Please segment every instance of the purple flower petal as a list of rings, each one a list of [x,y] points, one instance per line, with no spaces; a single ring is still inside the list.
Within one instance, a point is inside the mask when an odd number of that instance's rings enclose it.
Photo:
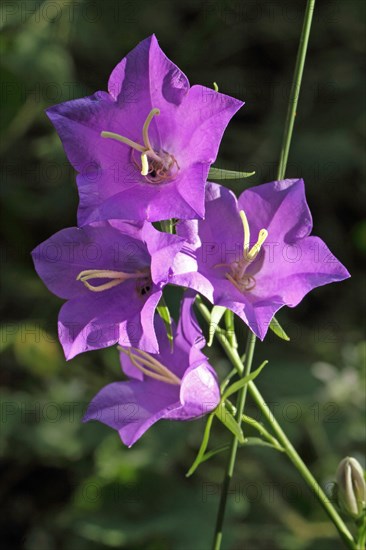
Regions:
[[[97,420],[118,431],[124,444],[130,447],[156,422],[163,417],[171,409],[180,407],[179,394],[179,387],[160,384],[152,379],[147,382],[133,381],[112,383],[102,389],[92,400],[82,421]]]
[[[268,329],[271,320],[278,309],[285,305],[295,307],[312,288],[349,278],[349,272],[331,253],[321,239],[308,236],[312,227],[311,215],[307,204],[302,180],[284,180],[261,185],[244,191],[239,200],[229,191],[216,184],[208,184],[206,194],[206,220],[183,221],[178,224],[176,233],[187,239],[187,244],[175,258],[172,283],[184,285],[201,293],[214,304],[229,308],[244,320],[258,337],[263,339]],[[244,226],[239,214],[241,210],[245,212],[250,232],[248,253],[256,243],[262,229],[268,230],[268,234],[259,253],[248,261],[244,257]]]
[[[68,157],[78,172],[77,181],[80,199],[78,222],[82,225],[112,218],[155,221],[172,218],[187,219],[204,216],[204,188],[210,164],[215,160],[223,133],[230,119],[244,103],[201,86],[190,87],[187,78],[161,51],[155,35],[143,41],[122,60],[113,71],[109,80],[109,93],[98,92],[89,97],[71,101],[49,108],[47,113],[59,134]],[[162,160],[155,166],[150,156],[149,167],[152,175],[147,178],[141,174],[141,152],[135,150],[129,145],[101,135],[102,131],[121,135],[145,147],[142,135],[144,123],[152,109],[159,109],[160,113],[151,120],[148,131],[152,152]]]
[[[194,293],[189,292],[183,297],[180,320],[177,329],[173,322],[174,346],[172,351],[169,343],[163,321],[159,316],[155,315],[155,331],[158,338],[159,353],[150,354],[151,369],[144,363],[139,365],[139,357],[148,362],[149,356],[138,350],[125,348],[121,355],[121,361],[124,373],[133,379],[131,381],[111,384],[102,389],[94,398],[88,408],[84,421],[97,420],[117,430],[125,444],[129,446],[133,445],[149,427],[160,419],[181,420],[190,420],[204,415],[216,408],[220,400],[220,390],[215,372],[208,363],[206,358],[200,350],[205,341],[193,312]],[[175,377],[174,384],[168,383],[164,380],[153,379],[154,372],[152,368],[153,364],[161,365]],[[141,372],[142,367],[151,372]]]
[[[32,254],[37,272],[51,291],[61,297],[69,300],[61,309],[59,320],[59,336],[67,358],[70,359],[79,353],[112,345],[118,342],[122,345],[138,347],[146,351],[155,353],[159,350],[154,328],[154,312],[162,294],[161,289],[168,281],[173,271],[174,258],[183,245],[184,240],[176,236],[160,233],[147,222],[142,224],[113,220],[104,222],[98,222],[82,228],[69,228],[59,232],[36,248]],[[88,278],[80,280],[82,276]]]

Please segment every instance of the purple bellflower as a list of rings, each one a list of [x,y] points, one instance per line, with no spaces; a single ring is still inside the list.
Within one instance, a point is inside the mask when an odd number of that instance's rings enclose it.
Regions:
[[[162,289],[172,274],[171,266],[175,256],[185,242],[180,237],[157,231],[149,222],[137,223],[114,220],[93,223],[82,228],[68,228],[60,231],[37,247],[32,253],[36,271],[51,292],[67,300],[60,310],[58,326],[60,339],[66,358],[70,359],[79,353],[113,345],[117,342],[124,346],[136,346],[144,350],[158,352],[158,345],[154,329],[154,313],[162,294]]]
[[[156,37],[153,35],[140,43],[115,67],[109,79],[108,92],[98,91],[92,96],[66,102],[49,108],[47,113],[59,134],[69,160],[78,172],[77,181],[80,199],[77,224],[82,225],[97,221],[109,219],[144,220],[155,221],[173,218],[190,219],[204,217],[204,190],[210,165],[215,160],[223,133],[229,121],[243,103],[236,99],[199,85],[190,87],[187,77],[165,55],[159,47]]]
[[[181,263],[185,265],[185,272],[174,276],[171,282],[195,289],[216,305],[224,306],[237,314],[262,341],[273,317],[283,305],[295,307],[308,292],[317,287],[345,279],[350,276],[347,270],[333,255],[321,239],[310,235],[312,228],[312,218],[306,201],[303,179],[288,179],[281,181],[276,181],[245,190],[238,200],[231,191],[217,184],[208,183],[206,194],[206,220],[181,221],[177,227],[177,233],[189,242],[175,258],[175,270]]]
[[[173,328],[174,344],[172,351],[163,322],[157,315],[155,319],[156,333],[158,337],[160,354],[150,354],[136,348],[121,348],[121,362],[124,373],[129,377],[129,381],[112,383],[103,388],[92,400],[84,417],[84,421],[97,420],[117,430],[124,444],[130,447],[156,422],[161,419],[178,420],[190,420],[203,416],[216,408],[220,400],[220,390],[215,372],[209,364],[207,358],[201,351],[205,341],[192,311],[193,297],[185,297],[182,302],[181,315],[178,326]]]

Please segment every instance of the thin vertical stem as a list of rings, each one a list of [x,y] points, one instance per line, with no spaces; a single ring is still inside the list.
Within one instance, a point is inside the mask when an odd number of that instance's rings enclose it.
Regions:
[[[271,412],[270,408],[263,398],[253,381],[247,385],[252,398],[263,414],[274,433],[284,449],[287,455],[311,490],[337,529],[340,536],[348,548],[352,550],[359,549],[355,544],[353,537],[342,519],[336,510],[291,443],[275,418]],[[225,335],[220,331],[216,331],[216,336],[239,375],[243,377],[245,368],[239,355],[237,350],[231,346]],[[210,323],[210,312],[203,303],[197,303],[198,308],[206,322]],[[214,550],[219,550],[222,537],[222,524],[217,523],[217,529]],[[252,361],[256,337],[252,335],[250,359]],[[228,481],[232,479],[232,470],[227,469]],[[228,464],[232,468],[231,459]],[[222,522],[224,516],[220,517]],[[235,454],[233,458],[235,463]],[[228,475],[231,471],[231,477]],[[229,487],[227,484],[226,491]]]
[[[224,480],[222,484],[220,502],[217,516],[213,548],[213,550],[219,550],[221,546],[225,513],[228,493],[234,470],[239,440],[234,435],[232,442]],[[256,339],[255,335],[251,332],[249,332],[247,340],[246,351],[246,358],[243,371],[241,375],[242,377],[246,376],[250,373],[252,364]],[[246,399],[248,385],[246,385],[238,392],[237,407],[237,419],[240,424],[243,413]]]
[[[306,56],[312,21],[315,4],[315,0],[308,0],[300,40],[290,95],[286,119],[281,150],[280,158],[277,175],[277,179],[280,180],[284,178],[286,170],[289,152],[297,109],[298,102]]]
[[[305,13],[296,62],[291,90],[284,132],[279,165],[278,170],[278,179],[283,179],[285,174],[293,130],[304,67],[314,8],[315,4],[315,0],[308,0]],[[238,440],[234,437],[232,443],[225,476],[222,488],[220,501],[216,524],[213,550],[220,550],[222,539],[222,533],[228,492],[234,469],[238,445]],[[256,338],[251,332],[248,337],[245,363],[242,376],[249,374],[251,368]],[[240,424],[244,408],[246,397],[247,388],[246,386],[239,392],[238,399],[238,414],[237,418]],[[235,357],[236,353],[229,344],[230,354]]]

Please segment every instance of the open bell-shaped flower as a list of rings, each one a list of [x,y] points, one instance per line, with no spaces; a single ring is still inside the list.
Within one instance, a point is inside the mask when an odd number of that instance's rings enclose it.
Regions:
[[[208,183],[206,191],[206,215],[204,220],[181,221],[177,226],[177,234],[186,239],[186,244],[175,259],[175,266],[185,262],[185,272],[172,277],[171,282],[194,289],[202,294],[216,306],[222,306],[235,312],[259,338],[263,339],[276,312],[285,305],[295,307],[308,292],[317,287],[345,279],[350,276],[347,270],[334,256],[320,238],[310,235],[312,227],[312,218],[306,201],[303,180],[288,179],[269,183],[245,190],[238,199],[231,191],[217,184]]]
[[[159,351],[153,323],[155,309],[162,295],[162,289],[169,281],[174,272],[171,267],[175,256],[184,244],[184,240],[177,236],[157,231],[149,222],[135,223],[116,220],[97,222],[79,228],[74,227],[62,230],[38,246],[32,253],[37,272],[47,286],[53,293],[67,301],[60,310],[58,326],[60,338],[67,360],[84,351],[107,347],[115,344],[135,346],[147,351]]]
[[[103,388],[92,400],[84,417],[84,421],[97,420],[117,430],[123,442],[130,447],[155,423],[161,419],[186,421],[201,417],[216,408],[220,401],[220,390],[216,374],[201,349],[205,343],[202,333],[192,310],[194,295],[188,295],[183,299],[180,319],[177,327],[173,327],[174,345],[172,351],[164,324],[160,317],[155,316],[155,326],[159,344],[159,353],[150,354],[134,347],[121,347],[121,362],[124,373],[129,377],[129,381],[112,383]]]
[[[69,160],[78,172],[77,178],[80,200],[78,212],[78,224],[82,225],[96,221],[110,219],[145,220],[156,221],[174,218],[191,219],[204,216],[204,190],[210,165],[215,161],[224,130],[235,112],[244,104],[240,101],[200,85],[190,86],[187,78],[181,70],[165,56],[158,44],[156,37],[152,35],[136,46],[113,70],[108,83],[108,92],[99,91],[89,97],[70,101],[48,108],[47,113],[59,134]]]

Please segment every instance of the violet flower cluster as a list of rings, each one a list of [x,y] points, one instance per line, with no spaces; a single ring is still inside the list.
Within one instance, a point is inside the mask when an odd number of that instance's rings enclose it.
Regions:
[[[62,230],[36,248],[32,253],[37,273],[53,293],[66,300],[59,314],[59,337],[67,359],[90,350],[119,344],[123,372],[130,380],[110,384],[101,390],[91,402],[84,420],[98,420],[117,430],[126,445],[131,446],[158,419],[187,420],[199,417],[215,409],[221,400],[217,376],[202,351],[205,341],[192,309],[195,295],[199,292],[212,303],[229,309],[239,316],[260,339],[264,338],[274,314],[284,305],[295,307],[312,288],[348,278],[348,272],[318,237],[310,236],[312,222],[302,180],[276,181],[245,190],[238,199],[226,188],[207,181],[210,166],[215,161],[222,136],[229,121],[243,102],[200,85],[190,87],[187,77],[162,52],[154,35],[142,42],[119,63],[110,76],[107,92],[100,91],[90,96],[51,107],[47,113],[58,132],[69,160],[78,172],[76,179],[79,193],[78,226]],[[190,289],[183,298],[179,323],[173,326],[173,346],[168,340],[164,323],[156,311],[168,283]],[[158,231],[151,222],[177,219],[176,235]],[[134,409],[126,415],[126,406]]]

